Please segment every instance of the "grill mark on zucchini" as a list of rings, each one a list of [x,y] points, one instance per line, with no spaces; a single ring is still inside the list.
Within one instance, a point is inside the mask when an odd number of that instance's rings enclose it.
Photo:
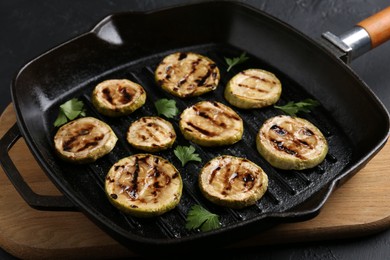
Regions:
[[[302,159],[303,159],[307,158],[299,153],[300,147],[305,146],[313,150],[313,146],[308,143],[304,140],[297,138],[291,133],[289,132],[285,129],[275,124],[273,125],[272,125],[270,129],[280,136],[282,136],[286,138],[292,142],[295,146],[295,147],[290,146],[286,146],[284,142],[282,141],[277,140],[273,139],[271,141],[274,145],[274,147],[280,151],[284,151],[288,154],[296,156],[296,157]],[[314,136],[314,133],[310,130],[306,128],[302,130],[304,135],[309,136]]]
[[[260,154],[273,166],[277,168],[289,170],[301,170],[315,167],[323,161],[328,152],[328,145],[326,139],[318,128],[310,122],[302,118],[280,115],[269,119],[262,125],[256,137],[256,147]]]
[[[206,125],[210,123],[214,125],[216,127],[226,129],[227,125],[223,122],[217,122],[214,118],[210,116],[207,112],[210,112],[210,109],[204,107],[200,108],[196,106],[192,108],[196,111],[196,115],[203,118],[207,120]],[[188,125],[192,127],[199,132],[207,136],[212,137],[218,135],[218,133],[222,130],[218,129],[218,131],[212,132],[194,124],[195,123],[189,122],[187,122]],[[231,114],[230,114],[226,111],[220,111],[216,112],[219,114],[223,114],[224,116],[238,120],[240,119],[235,116]],[[222,110],[214,101],[213,105],[221,110]]]
[[[151,138],[158,143],[161,141],[150,129],[151,128],[145,128],[145,129],[147,133],[149,138]],[[165,135],[165,132],[161,131],[157,131],[164,134],[162,135]],[[156,146],[158,145],[156,144],[151,144]],[[155,129],[156,131],[159,129]],[[149,127],[149,124],[148,125]]]
[[[218,123],[214,118],[210,116],[207,112],[215,113],[223,115],[229,118],[231,118],[235,120],[241,120],[240,118],[235,115],[230,113],[227,111],[223,109],[215,102],[211,103],[220,110],[216,111],[211,111],[210,108],[204,107],[200,107],[194,106],[193,108],[196,112],[197,115],[208,120],[208,122],[210,122],[216,126],[219,126],[223,128],[226,128],[226,124],[223,122]]]
[[[255,177],[250,173],[245,173],[244,177],[243,178],[244,185],[246,189],[246,191],[247,191],[251,190],[254,186]],[[247,186],[249,182],[251,184],[249,188]],[[260,188],[262,185],[263,184],[260,184]]]
[[[138,184],[139,170],[138,157],[136,157],[135,160],[135,170],[132,176],[132,178],[131,182],[132,186],[130,187],[129,192],[126,187],[125,191],[126,189],[128,196],[129,194],[130,199],[134,200],[138,198]]]
[[[247,192],[251,190],[254,186],[254,183],[255,177],[251,174],[246,171],[242,171],[241,167],[243,162],[239,161],[241,162],[237,165],[237,169],[233,172],[231,172],[232,166],[231,168],[232,164],[233,163],[229,162],[227,164],[223,164],[222,162],[211,172],[209,180],[209,184],[212,184],[215,178],[216,174],[218,174],[218,172],[223,175],[223,180],[224,186],[223,191],[220,193],[225,196],[229,195],[230,191],[231,191],[233,182],[237,180],[241,180],[244,184],[245,190],[242,192]],[[225,160],[225,157],[222,157],[221,161]],[[248,188],[248,183],[252,183],[251,184]]]
[[[243,132],[243,127],[242,120],[236,112],[229,107],[217,102],[209,101],[201,101],[185,109],[180,116],[180,123],[179,121],[180,128],[186,139],[191,140],[198,144],[208,146],[212,146],[232,144],[240,140]]]
[[[213,181],[213,178],[214,180],[216,173],[222,168],[219,166],[213,170],[210,176],[209,183],[210,185]]]
[[[208,69],[206,74],[198,79],[195,80],[195,83],[196,81],[198,87],[204,85],[206,81],[210,76],[215,80],[217,77],[217,73],[216,73],[212,71],[216,68],[216,64],[215,63],[211,63],[210,65],[209,63]],[[210,85],[205,85],[205,87],[213,87]]]
[[[108,87],[103,89],[102,92],[105,99],[112,105],[119,105],[117,104],[123,105],[129,103],[133,100],[134,94],[135,93],[129,93],[126,88],[123,87],[118,84],[118,93],[121,95],[116,99],[114,100],[113,96],[112,96],[109,88]],[[143,94],[143,90],[140,90],[140,94],[142,95]]]
[[[94,138],[94,141],[90,142],[85,142],[83,146],[76,150],[76,152],[80,152],[86,150],[90,147],[94,147],[98,145],[100,140],[102,140],[104,137],[104,135],[99,135]]]
[[[209,131],[193,124],[192,122],[187,122],[187,124],[193,128],[191,132],[193,132],[193,130],[195,130],[207,136],[212,137],[217,135],[216,133],[212,133]],[[188,129],[187,127],[186,129]]]
[[[141,189],[145,188],[142,186],[147,186],[148,189],[154,188],[150,193],[155,197],[153,202],[158,203],[158,198],[159,190],[165,186],[169,185],[171,181],[171,177],[166,174],[158,169],[159,163],[163,163],[156,157],[152,163],[152,164],[147,163],[150,157],[149,155],[142,158],[135,156],[134,171],[130,172],[128,170],[125,174],[133,176],[130,182],[130,185],[125,185],[118,182],[118,186],[128,195],[129,199],[133,201],[137,200],[143,203],[147,203],[149,202],[139,197],[140,188]],[[146,164],[148,168],[150,168],[143,178],[141,178],[140,173],[140,164]],[[115,171],[121,170],[122,171],[124,170],[124,166],[115,166]],[[176,171],[172,178],[178,178],[178,173]],[[110,182],[114,182],[114,180],[109,177],[105,178]],[[117,194],[110,194],[112,198],[117,197]],[[152,185],[149,185],[147,179],[151,179]],[[164,179],[162,183],[160,183],[159,178],[161,179],[162,176]]]
[[[104,94],[104,99],[105,99],[111,104],[113,104],[113,99],[111,95],[110,90],[109,88],[105,88],[102,90],[103,96]]]
[[[88,138],[83,138],[81,141],[80,137],[88,135],[93,129],[95,127],[92,125],[88,125],[78,130],[74,131],[70,134],[71,138],[63,142],[63,147],[62,145],[63,150],[69,152],[71,151],[78,146],[81,145],[81,147],[77,148],[75,152],[79,152],[87,149],[92,146],[96,146],[98,143],[98,141],[102,140],[104,137],[104,135],[95,136],[92,141]]]
[[[267,189],[268,185],[268,179],[267,174],[263,171],[261,167],[245,158],[236,157],[229,155],[223,155],[214,158],[204,165],[198,177],[199,186],[203,195],[212,202],[218,205],[225,206],[238,209],[253,205],[263,196]]]
[[[271,141],[276,149],[280,151],[282,151],[290,155],[296,156],[297,157],[303,159],[305,158],[296,151],[292,149],[291,148],[284,145],[284,142],[273,139],[271,139]]]
[[[257,88],[249,85],[240,83],[241,84],[236,85],[240,87],[249,89],[254,90],[258,92],[265,93],[269,93],[269,91],[262,89]]]
[[[134,96],[134,94],[132,93],[127,92],[127,89],[122,87],[119,88],[119,92],[121,95],[121,99],[120,97],[119,102],[122,104],[126,104],[132,101],[132,100]],[[140,90],[141,94],[143,93],[142,89],[141,91]]]
[[[153,151],[153,152],[166,149],[171,147],[176,138],[176,134],[174,129],[170,122],[165,120],[160,117],[155,116],[153,117],[143,117],[133,122],[130,126],[127,133],[127,140],[130,144],[136,148],[147,151]]]
[[[196,72],[197,68],[197,67],[201,61],[201,60],[199,57],[198,59],[192,62],[191,65],[191,71],[181,78],[177,84],[177,87],[172,89],[175,91],[179,91],[179,90],[187,81],[190,76]],[[192,95],[196,90],[195,86],[194,88],[193,86],[191,82],[190,82],[188,87],[190,87],[192,88],[190,92],[185,95],[187,96]],[[196,79],[195,82],[196,82],[198,87],[202,85],[199,81],[198,83]],[[204,82],[208,77],[203,80],[203,84]],[[209,70],[208,71],[209,73]],[[207,73],[206,74],[207,76]]]
[[[238,73],[228,81],[224,92],[224,96],[229,103],[239,108],[247,109],[256,108],[260,108],[271,105],[277,102],[280,97],[282,89],[281,83],[277,77],[272,73],[268,71],[260,69],[248,69]]]
[[[216,122],[216,120],[209,116],[206,112],[207,111],[200,111],[196,114],[203,118],[207,119],[210,122],[216,126],[219,126],[223,128],[226,128],[226,124],[223,122]]]
[[[275,124],[274,124],[270,129],[277,133],[277,134],[282,136],[286,135],[287,131],[285,130],[279,126]]]
[[[187,57],[187,53],[182,52],[182,54],[181,52],[178,58],[179,61],[185,59]]]
[[[241,121],[241,119],[238,115],[231,113],[222,107],[216,102],[212,102],[213,105],[221,110],[221,113],[225,115],[229,118],[231,118],[238,121]]]
[[[116,117],[130,114],[139,108],[145,103],[146,99],[146,93],[142,86],[135,82],[131,81],[127,79],[111,79],[103,81],[96,85],[92,93],[91,99],[92,103],[99,113],[108,116]]]
[[[254,75],[250,75],[248,74],[244,71],[240,73],[250,78],[252,78],[260,80],[267,83],[273,84],[277,84],[277,82],[272,80],[269,80],[265,78]]]

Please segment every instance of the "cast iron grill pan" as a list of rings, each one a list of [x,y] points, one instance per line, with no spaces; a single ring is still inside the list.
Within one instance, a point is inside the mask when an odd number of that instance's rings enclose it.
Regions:
[[[215,45],[204,45],[181,49],[176,49],[146,58],[139,64],[137,63],[122,67],[117,70],[102,76],[98,76],[92,81],[87,83],[76,97],[80,98],[86,105],[88,115],[98,118],[109,124],[119,138],[119,142],[111,153],[94,163],[81,167],[75,167],[61,161],[57,162],[62,167],[70,168],[62,176],[75,190],[79,190],[82,200],[93,206],[97,212],[112,219],[112,223],[124,233],[128,232],[133,235],[166,240],[177,239],[194,236],[199,231],[189,231],[185,229],[185,221],[188,210],[193,204],[199,204],[210,211],[218,214],[221,218],[222,227],[242,225],[243,222],[250,222],[264,215],[285,211],[294,208],[307,199],[340,173],[350,160],[351,152],[350,143],[342,131],[323,108],[316,108],[313,113],[300,115],[317,125],[325,135],[329,143],[330,150],[324,162],[313,169],[302,171],[285,171],[277,170],[268,164],[257,152],[255,142],[255,136],[261,125],[266,119],[283,113],[273,107],[246,111],[239,109],[235,109],[244,121],[244,132],[243,139],[234,145],[214,148],[205,148],[185,140],[181,134],[178,126],[179,115],[168,121],[172,122],[178,136],[173,148],[177,145],[193,145],[202,159],[202,163],[189,163],[183,168],[171,149],[154,154],[162,156],[172,162],[182,174],[184,185],[183,196],[178,207],[160,217],[145,220],[126,216],[110,205],[104,193],[104,180],[109,169],[116,161],[126,156],[143,152],[131,147],[126,140],[126,133],[130,123],[143,116],[149,116],[158,115],[153,103],[161,98],[175,99],[179,110],[183,111],[186,107],[202,100],[215,100],[223,103],[231,107],[224,99],[223,94],[224,87],[230,78],[244,68],[262,68],[276,73],[282,82],[283,94],[278,104],[284,104],[291,100],[295,101],[311,97],[299,86],[280,72],[252,56],[248,62],[227,73],[224,57],[234,57],[240,55],[242,51],[231,46]],[[215,157],[224,154],[228,154],[247,158],[261,166],[269,176],[269,188],[264,197],[254,206],[241,210],[234,210],[214,205],[205,200],[199,190],[197,183],[198,174],[203,164]],[[168,54],[177,51],[190,51],[202,54],[213,59],[221,70],[221,81],[216,91],[199,97],[185,100],[173,97],[157,86],[154,80],[154,71],[160,61]],[[140,84],[145,88],[147,95],[147,100],[144,106],[129,116],[118,118],[112,118],[101,115],[94,108],[91,103],[91,94],[94,87],[101,81],[114,78],[127,78]],[[49,114],[50,121],[55,120],[57,109],[54,105]],[[53,128],[47,143],[50,143],[55,133]]]
[[[259,11],[241,4],[229,2],[214,2],[163,10],[153,13],[126,13],[110,16],[97,25],[93,30],[48,52],[29,63],[17,75],[11,89],[20,131],[32,153],[52,181],[76,207],[110,235],[124,245],[142,253],[161,253],[201,246],[213,248],[231,242],[282,222],[297,221],[315,216],[329,195],[338,184],[352,176],[382,147],[388,135],[389,128],[388,115],[383,106],[365,84],[339,59],[312,40],[287,25]],[[182,199],[176,208],[162,216],[150,219],[140,219],[125,215],[110,204],[104,192],[104,179],[110,167],[119,159],[140,152],[127,144],[125,137],[129,124],[142,116],[158,115],[153,103],[160,98],[175,99],[180,111],[201,100],[216,100],[233,108],[244,120],[244,138],[234,145],[215,148],[203,148],[185,140],[178,129],[179,115],[170,120],[177,133],[177,139],[173,147],[192,144],[202,159],[202,163],[189,163],[183,168],[171,149],[157,154],[171,161],[180,172],[184,183]],[[282,82],[282,96],[277,105],[312,97],[322,104],[310,113],[298,115],[314,123],[325,135],[329,144],[329,152],[323,163],[313,169],[300,171],[284,171],[273,168],[258,154],[255,145],[255,136],[264,120],[283,113],[272,107],[246,111],[230,106],[223,97],[223,90],[229,79],[240,71],[249,68],[261,68],[275,73]],[[234,210],[213,205],[202,196],[197,185],[197,177],[200,169],[208,160],[223,154],[245,157],[261,166],[269,176],[269,187],[264,197],[253,206],[240,210]],[[112,152],[95,162],[87,165],[77,166],[61,161],[54,153],[53,138],[56,130],[53,126],[60,105],[71,98],[79,98],[85,103],[87,114],[107,122],[120,139]],[[154,80],[154,71],[159,62],[167,55],[179,51],[192,51],[209,57],[215,61],[221,72],[221,80],[217,90],[199,97],[183,100],[172,96],[157,86]],[[91,104],[91,94],[94,87],[104,79],[126,78],[141,84],[147,92],[146,104],[128,117],[114,118],[105,117],[98,113]],[[222,227],[211,232],[188,231],[185,227],[185,219],[188,211],[193,204],[199,204],[208,210],[219,215]],[[251,59],[228,72],[224,57],[235,57],[240,55],[245,50]]]

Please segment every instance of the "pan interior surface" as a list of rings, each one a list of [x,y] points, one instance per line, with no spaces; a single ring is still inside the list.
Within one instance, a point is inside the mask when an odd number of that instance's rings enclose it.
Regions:
[[[24,67],[15,80],[12,91],[22,133],[38,161],[59,189],[99,225],[115,238],[129,247],[160,244],[165,245],[179,243],[183,241],[199,243],[199,237],[206,241],[207,235],[223,237],[224,232],[241,232],[248,224],[260,230],[270,224],[263,219],[294,210],[299,212],[300,207],[334,182],[353,174],[378,148],[387,135],[388,129],[387,115],[369,90],[343,63],[310,40],[286,25],[256,10],[240,5],[226,2],[174,8],[147,14],[119,14],[107,18],[92,31],[41,56]],[[223,147],[205,148],[185,140],[178,127],[179,115],[170,120],[179,136],[171,149],[156,153],[173,163],[181,173],[184,184],[182,197],[178,206],[173,210],[153,219],[141,219],[125,215],[110,204],[104,192],[104,180],[109,169],[119,159],[140,152],[126,143],[126,133],[130,123],[144,116],[158,115],[153,103],[162,98],[174,99],[180,112],[190,105],[203,100],[219,101],[229,106],[222,94],[229,79],[246,68],[258,68],[270,71],[280,78],[283,89],[278,105],[310,98],[318,100],[321,104],[310,113],[297,114],[318,127],[324,134],[329,144],[329,152],[323,163],[313,169],[298,171],[277,170],[268,164],[256,151],[255,135],[265,120],[283,113],[272,106],[260,109],[246,110],[233,108],[244,120],[244,134],[242,140],[235,144]],[[223,154],[245,157],[261,166],[269,177],[269,187],[264,197],[253,206],[238,210],[213,205],[202,196],[197,185],[197,179],[200,168],[209,160]],[[91,164],[76,166],[61,161],[54,153],[53,138],[56,130],[53,126],[60,105],[71,98],[79,98],[86,105],[86,114],[100,119],[110,125],[120,139],[111,153]],[[221,72],[221,80],[216,90],[198,97],[183,100],[166,93],[155,83],[154,72],[159,62],[167,55],[177,51],[199,53],[215,61]],[[143,86],[147,94],[146,104],[127,117],[111,118],[99,114],[91,104],[91,94],[94,87],[105,79],[129,79]],[[219,215],[222,228],[206,233],[185,229],[186,215],[193,204],[199,204],[208,210]],[[183,168],[173,152],[176,145],[194,146],[202,159],[201,163],[189,163]],[[250,59],[227,72],[225,57],[238,57],[245,51]],[[352,95],[352,99],[345,99],[345,94]]]

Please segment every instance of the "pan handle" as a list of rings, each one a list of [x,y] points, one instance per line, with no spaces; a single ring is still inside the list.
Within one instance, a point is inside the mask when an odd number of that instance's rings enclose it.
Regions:
[[[367,31],[370,36],[371,42],[371,48],[374,48],[385,42],[390,39],[390,7],[387,7],[387,8],[373,15],[358,23],[357,26],[359,26],[363,28]]]
[[[342,57],[346,63],[349,63],[356,58],[357,58],[372,49],[377,47],[390,39],[390,6],[381,11],[367,18],[360,22],[354,27],[350,30],[338,36],[335,35],[330,32],[326,32],[322,34],[322,37],[343,51],[347,55],[344,57]]]
[[[42,210],[50,210],[75,211],[77,210],[75,206],[69,199],[64,196],[50,196],[42,195],[35,193],[25,181],[17,169],[15,165],[9,155],[9,151],[13,146],[16,142],[16,141],[22,137],[22,136],[16,122],[0,140],[0,163],[4,171],[16,189],[29,206],[35,209]]]

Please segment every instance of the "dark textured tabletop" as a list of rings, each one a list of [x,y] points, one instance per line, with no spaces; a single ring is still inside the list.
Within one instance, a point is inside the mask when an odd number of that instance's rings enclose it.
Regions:
[[[11,102],[10,85],[13,78],[20,68],[32,59],[48,50],[89,30],[103,18],[112,13],[127,11],[143,11],[152,10],[179,4],[202,2],[193,0],[168,0],[164,1],[142,0],[137,1],[123,0],[90,0],[74,1],[60,0],[56,1],[44,0],[1,0],[0,5],[0,103],[0,111],[4,110]],[[346,1],[332,0],[253,0],[249,1],[241,1],[263,10],[289,24],[314,39],[318,39],[323,32],[330,31],[338,35],[349,29],[358,22],[389,5],[389,0],[350,0]],[[324,241],[302,244],[295,244],[261,247],[221,253],[227,259],[379,259],[390,259],[390,229],[381,233],[370,236],[353,239],[332,241]],[[351,67],[374,92],[389,110],[390,108],[390,75],[389,71],[390,53],[390,43],[386,43],[370,51],[352,62]],[[15,259],[4,251],[0,249],[0,259]]]

